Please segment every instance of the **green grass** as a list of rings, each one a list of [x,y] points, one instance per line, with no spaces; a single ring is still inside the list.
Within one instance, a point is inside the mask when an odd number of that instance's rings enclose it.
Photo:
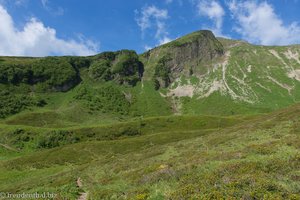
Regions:
[[[143,83],[138,84],[134,89],[132,93],[135,97],[134,102],[131,108],[133,115],[141,115],[146,117],[149,116],[161,116],[168,115],[172,114],[171,106],[169,102],[165,99],[154,89],[154,84],[150,81],[143,81]]]
[[[43,127],[2,125],[2,128],[0,132],[1,136],[1,142],[17,149],[28,150],[36,150],[42,148],[48,148],[81,142],[98,140],[114,140],[120,138],[124,138],[152,134],[156,132],[163,132],[182,131],[188,130],[193,131],[201,129],[216,129],[233,125],[247,120],[247,118],[204,116],[167,116],[165,117],[155,117],[142,119],[142,118],[137,119],[124,122],[107,124],[105,125],[95,125],[67,127],[58,129],[54,127],[49,128]]]
[[[128,199],[172,199],[193,198],[211,199],[226,198],[237,199],[244,198],[269,199],[299,199],[299,178],[300,154],[299,150],[300,132],[299,105],[267,115],[244,118],[195,117],[197,116],[152,118],[130,124],[124,123],[107,127],[100,127],[77,129],[72,130],[88,134],[89,133],[96,132],[95,138],[112,129],[119,130],[124,126],[133,127],[137,124],[144,124],[140,135],[134,136],[122,136],[114,138],[102,138],[82,141],[75,144],[64,145],[56,148],[41,150],[4,157],[0,162],[0,179],[10,181],[0,181],[0,190],[18,192],[51,191],[69,199],[77,196],[79,192],[75,182],[78,177],[82,178],[84,185],[83,190],[88,192],[91,199],[109,199],[113,198]]]
[[[213,130],[223,127],[231,126],[237,123],[243,122],[243,120],[231,118],[219,118],[207,116],[200,117],[195,116],[162,117],[152,118],[102,127],[90,127],[70,130],[83,137],[80,143],[54,148],[49,150],[35,149],[32,146],[31,152],[23,149],[18,153],[12,151],[10,156],[7,152],[2,152],[7,156],[2,158],[3,162],[0,163],[1,172],[0,179],[4,180],[11,176],[10,181],[0,186],[1,190],[17,192],[37,190],[44,191],[47,187],[47,191],[54,191],[65,197],[70,197],[70,195],[76,195],[77,190],[73,193],[75,186],[76,174],[81,173],[81,168],[91,162],[100,160],[109,161],[110,155],[121,154],[125,154],[138,151],[156,145],[163,145],[172,142],[188,138],[193,138],[200,135],[207,134]],[[9,143],[12,147],[14,144],[14,135],[19,135],[28,132],[32,132],[33,139],[29,140],[29,143],[37,143],[40,135],[48,135],[51,130],[38,128],[28,127],[21,131],[16,132],[13,127],[7,125],[2,127],[2,137],[6,138],[11,137],[12,140],[2,141]],[[129,128],[132,129],[136,128],[140,130],[139,136],[118,134],[117,132],[122,133]],[[39,187],[34,186],[38,179]],[[10,131],[8,135],[4,135],[6,131]],[[190,131],[185,132],[188,126]],[[78,155],[77,151],[83,152]]]
[[[221,95],[221,94],[216,92],[209,96],[209,97],[201,99],[197,99],[197,97],[184,97],[180,98],[181,101],[183,106],[182,107],[182,112],[185,114],[191,113],[195,114],[199,114],[222,115],[227,116],[234,115],[242,115],[246,113],[250,115],[262,113],[266,113],[271,111],[271,108],[267,108],[263,106],[257,105],[253,105],[236,101],[234,103],[230,97]],[[215,106],[210,106],[213,105]]]

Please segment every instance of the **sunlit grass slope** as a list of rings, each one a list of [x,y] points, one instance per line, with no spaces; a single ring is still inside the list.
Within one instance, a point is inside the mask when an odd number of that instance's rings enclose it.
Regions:
[[[28,152],[22,151],[18,153],[4,148],[1,151],[1,158],[0,190],[14,192],[52,191],[59,194],[59,199],[66,198],[73,199],[77,197],[82,189],[87,192],[90,199],[223,199],[298,199],[300,190],[299,183],[300,150],[299,152],[300,132],[300,107],[298,105],[268,115],[244,118],[194,117],[169,117],[145,119],[131,124],[123,123],[115,126],[115,132],[128,128],[113,137],[107,137],[101,132],[108,127],[95,127],[71,130],[76,133],[83,134],[82,139],[72,144],[62,144],[57,147],[48,149],[41,147],[37,150],[33,144]],[[76,180],[79,176],[83,180],[84,188],[79,190],[76,186]],[[1,130],[6,131],[10,129],[4,125]],[[28,143],[35,143],[34,135]],[[12,147],[16,148],[13,143],[9,143]],[[90,142],[89,138],[93,138]]]

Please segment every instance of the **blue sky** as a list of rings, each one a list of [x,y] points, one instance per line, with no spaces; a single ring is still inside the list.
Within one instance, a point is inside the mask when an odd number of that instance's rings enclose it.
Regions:
[[[275,0],[271,1],[247,0],[241,1],[235,0],[118,0],[11,0],[0,0],[0,55],[46,56],[51,55],[90,55],[105,51],[112,51],[122,49],[133,49],[140,53],[146,50],[175,39],[188,33],[202,29],[210,29],[218,36],[246,40],[254,44],[273,45],[284,45],[300,43],[300,0]]]

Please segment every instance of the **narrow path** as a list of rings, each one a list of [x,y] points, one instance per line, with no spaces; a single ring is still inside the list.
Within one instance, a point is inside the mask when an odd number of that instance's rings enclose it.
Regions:
[[[77,200],[87,200],[88,194],[87,192],[83,192],[81,193],[80,194],[80,195]],[[76,182],[78,188],[82,188],[83,186],[83,184],[81,178],[79,177]]]
[[[0,146],[4,147],[6,149],[13,151],[18,152],[18,150],[11,147],[5,144],[0,143]]]

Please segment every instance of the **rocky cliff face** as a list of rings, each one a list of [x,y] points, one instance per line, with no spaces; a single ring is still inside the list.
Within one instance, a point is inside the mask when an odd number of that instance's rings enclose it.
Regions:
[[[224,54],[224,49],[222,45],[215,37],[211,31],[198,31],[193,33],[166,44],[153,49],[143,54],[140,58],[144,61],[146,71],[145,78],[154,78],[160,81],[165,78],[166,74],[158,74],[159,68],[163,67],[168,68],[163,71],[168,71],[168,77],[171,82],[177,78],[184,74],[188,76],[192,74],[196,74],[200,75],[207,72],[207,67],[209,67],[212,60],[218,59],[220,57]]]
[[[176,71],[180,72],[187,68],[190,69],[197,70],[198,65],[205,65],[215,58],[223,55],[224,52],[222,44],[218,41],[210,31],[200,31],[187,36],[185,37],[191,37],[190,41],[184,42],[184,38],[174,42],[166,45],[166,47],[170,49],[170,60],[167,64],[172,70],[176,72]]]
[[[266,46],[252,45],[243,41],[209,37],[206,36],[206,41],[203,37],[196,40],[183,40],[186,44],[183,43],[178,45],[173,43],[168,44],[164,47],[157,48],[149,53],[146,72],[150,73],[149,65],[155,69],[153,75],[160,86],[166,88],[164,96],[172,99],[177,110],[188,113],[192,112],[197,113],[212,112],[210,105],[214,105],[216,109],[213,113],[218,113],[223,110],[225,114],[246,112],[250,111],[252,112],[256,109],[264,112],[287,106],[300,101],[300,72],[300,45],[282,46]],[[158,67],[165,67],[170,67],[167,78],[164,73],[156,73]],[[161,54],[165,55],[169,55],[170,59],[163,63],[159,63]],[[155,61],[158,58],[158,65],[151,66],[151,62]],[[186,71],[190,68],[192,73]],[[167,85],[165,81],[169,81]]]

